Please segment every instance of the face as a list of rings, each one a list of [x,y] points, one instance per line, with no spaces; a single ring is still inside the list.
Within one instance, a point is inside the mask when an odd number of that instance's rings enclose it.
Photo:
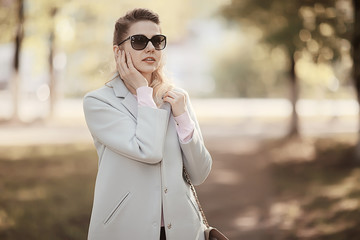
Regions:
[[[130,40],[129,40],[120,45],[120,49],[122,49],[130,53],[134,67],[141,73],[145,76],[151,74],[159,68],[162,58],[162,50],[156,50],[150,40],[145,49],[141,50],[137,50],[133,49],[131,45]],[[131,25],[129,29],[128,33],[125,37],[125,39],[130,36],[134,35],[139,34],[145,35],[147,38],[151,39],[154,35],[161,34],[160,28],[157,24],[150,21],[140,21]]]

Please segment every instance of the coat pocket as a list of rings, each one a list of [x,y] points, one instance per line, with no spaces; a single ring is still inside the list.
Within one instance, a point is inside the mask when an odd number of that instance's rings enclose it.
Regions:
[[[116,214],[116,213],[119,209],[121,206],[129,196],[130,194],[130,192],[127,192],[120,200],[114,208],[110,213],[105,219],[103,223],[105,224],[105,225],[111,221]]]
[[[201,219],[198,207],[197,208],[197,203],[193,201],[196,201],[194,200],[187,194],[186,194],[188,198],[188,199],[190,202],[197,215],[200,221]]]

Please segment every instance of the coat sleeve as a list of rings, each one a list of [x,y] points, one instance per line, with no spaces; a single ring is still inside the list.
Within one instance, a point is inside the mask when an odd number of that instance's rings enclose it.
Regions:
[[[138,111],[137,122],[132,119],[129,115],[115,108],[99,97],[91,95],[85,95],[83,102],[84,112],[87,125],[94,139],[100,142],[113,151],[119,154],[144,163],[155,164],[161,161],[163,157],[164,140],[167,128],[168,114],[166,110],[162,109],[156,109],[144,106],[139,106]]]
[[[183,90],[182,92],[185,94],[186,98],[187,107],[190,117],[194,121],[195,125],[193,135],[189,142],[183,143],[179,142],[183,153],[183,159],[185,168],[189,175],[192,182],[195,186],[199,185],[205,181],[210,172],[212,164],[212,159],[210,154],[205,146],[200,128],[194,111],[191,104],[189,96],[187,92]]]

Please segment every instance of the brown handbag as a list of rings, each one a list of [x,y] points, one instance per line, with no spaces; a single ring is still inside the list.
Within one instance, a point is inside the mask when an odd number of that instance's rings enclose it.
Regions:
[[[184,166],[183,170],[183,174],[186,181],[189,185],[191,189],[196,201],[200,212],[202,216],[203,222],[206,227],[204,234],[205,234],[205,240],[229,240],[226,236],[217,229],[213,227],[210,226],[206,218],[203,210],[200,203],[196,193],[195,188],[191,182],[190,178]]]

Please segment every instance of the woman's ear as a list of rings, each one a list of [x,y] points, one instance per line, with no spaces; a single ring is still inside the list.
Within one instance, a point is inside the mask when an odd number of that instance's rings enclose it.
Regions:
[[[113,45],[113,49],[114,55],[120,54],[119,53],[119,46],[115,45]]]

